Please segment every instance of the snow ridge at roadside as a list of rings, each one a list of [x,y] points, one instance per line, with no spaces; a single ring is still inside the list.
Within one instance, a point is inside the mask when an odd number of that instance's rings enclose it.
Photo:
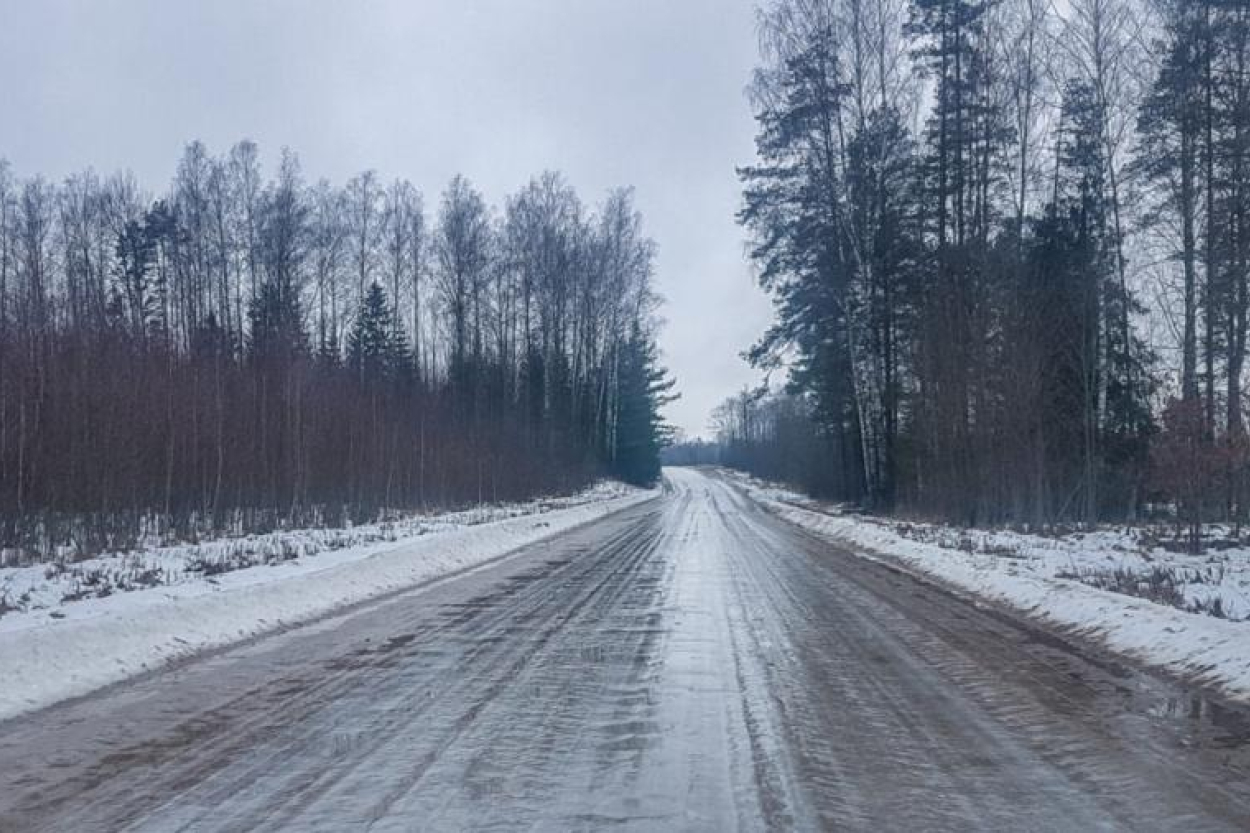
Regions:
[[[334,610],[478,567],[545,538],[653,498],[653,490],[601,490],[595,499],[580,504],[464,527],[453,527],[400,540],[376,542],[324,553],[273,566],[252,567],[193,582],[147,588],[67,605],[65,618],[48,619],[46,611],[0,617],[0,721],[92,691],[202,651],[227,646],[270,631],[319,618]]]
[[[961,550],[903,535],[887,520],[831,513],[802,507],[806,498],[730,471],[729,476],[780,517],[858,554],[932,577],[974,595],[1021,611],[1051,625],[1097,640],[1115,652],[1218,691],[1231,699],[1250,703],[1250,621],[1222,619],[1091,586],[1055,575],[1055,565],[1044,558],[1002,554]],[[1091,561],[1108,558],[1108,554],[1091,548],[1086,554]],[[1022,539],[1036,536],[1002,533]]]

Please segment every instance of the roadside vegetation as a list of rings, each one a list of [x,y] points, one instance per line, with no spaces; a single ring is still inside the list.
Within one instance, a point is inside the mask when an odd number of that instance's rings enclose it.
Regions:
[[[343,185],[306,181],[295,154],[284,149],[272,177],[265,179],[256,145],[245,140],[217,157],[198,141],[187,144],[170,187],[154,195],[125,173],[102,176],[88,169],[56,185],[37,175],[21,179],[0,160],[0,566],[47,559],[72,560],[137,547],[295,528],[370,523],[412,512],[573,492],[605,474],[643,485],[655,480],[665,431],[658,414],[670,390],[655,346],[658,300],[652,287],[654,249],[627,188],[616,190],[591,209],[556,172],[538,175],[495,210],[465,178],[455,177],[429,211],[412,183],[366,171]]]
[[[1065,5],[1028,0],[768,0],[761,11],[761,63],[750,91],[758,122],[758,162],[741,170],[745,198],[741,213],[761,285],[775,298],[778,321],[748,353],[758,367],[786,375],[786,387],[744,391],[726,401],[715,417],[721,462],[865,509],[969,526],[1016,524],[1037,531],[1059,524],[1135,523],[1152,519],[1190,551],[1202,549],[1208,522],[1241,530],[1250,504],[1250,452],[1244,416],[1244,371],[1250,316],[1250,5],[1222,0],[1073,0]]]
[[[8,614],[45,612],[50,619],[62,618],[64,606],[90,599],[102,599],[147,588],[218,584],[225,575],[260,568],[288,567],[297,570],[316,570],[324,563],[334,567],[332,554],[351,554],[399,545],[408,546],[422,538],[534,515],[536,528],[546,525],[541,516],[560,509],[594,506],[638,494],[636,490],[614,481],[604,481],[572,495],[501,504],[483,504],[457,511],[399,515],[376,522],[344,527],[318,527],[219,537],[192,543],[163,544],[158,540],[145,541],[140,547],[85,556],[73,551],[23,566],[0,567],[0,620]]]

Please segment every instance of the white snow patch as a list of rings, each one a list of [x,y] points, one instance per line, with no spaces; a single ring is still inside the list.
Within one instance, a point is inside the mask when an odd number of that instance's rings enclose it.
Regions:
[[[221,647],[278,628],[314,619],[338,608],[479,566],[524,546],[652,498],[656,492],[604,484],[575,496],[478,509],[345,530],[301,530],[107,556],[61,568],[45,566],[0,569],[0,584],[12,598],[25,597],[25,609],[0,616],[0,720],[80,695],[206,649]],[[64,600],[65,583],[98,572],[109,593]],[[208,576],[198,566],[244,552],[260,555],[259,563]],[[155,569],[162,577],[155,586],[136,585],[125,577]]]
[[[1160,547],[1136,531],[1111,529],[1052,537],[1001,530],[974,530],[841,513],[782,488],[730,471],[730,476],[780,517],[865,556],[923,573],[977,596],[1005,604],[1057,626],[1100,640],[1110,649],[1219,690],[1229,697],[1250,702],[1250,551],[1243,548],[1198,555],[1173,552]],[[1124,581],[1141,580],[1140,592],[1149,592],[1148,579],[1158,569],[1177,579],[1172,604],[1089,585],[1118,572]],[[1224,619],[1204,611],[1221,610]]]

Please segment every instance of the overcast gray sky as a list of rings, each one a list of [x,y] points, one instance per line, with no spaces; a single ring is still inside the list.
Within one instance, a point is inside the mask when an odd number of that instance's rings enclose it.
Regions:
[[[770,321],[770,305],[754,284],[743,256],[743,235],[732,219],[740,198],[733,167],[751,161],[754,127],[743,91],[756,57],[753,0],[371,0],[328,2],[301,0],[126,1],[0,0],[1,152],[21,175],[39,172],[55,180],[89,165],[103,171],[128,168],[153,190],[166,187],[185,141],[199,137],[218,153],[245,136],[258,141],[269,170],[284,144],[297,151],[310,181],[325,176],[338,183],[369,167],[385,178],[408,177],[425,192],[428,207],[454,172],[464,173],[496,203],[542,169],[562,169],[587,202],[595,202],[613,185],[633,185],[649,231],[659,244],[658,285],[666,300],[662,348],[684,398],[670,408],[670,419],[692,434],[704,432],[711,407],[756,375],[737,357]]]

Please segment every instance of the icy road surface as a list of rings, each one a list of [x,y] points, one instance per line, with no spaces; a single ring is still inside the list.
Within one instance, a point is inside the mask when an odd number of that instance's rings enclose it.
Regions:
[[[0,725],[0,830],[254,831],[887,829],[892,830],[1250,830],[1250,757],[1246,713],[1221,707],[988,610],[979,610],[930,585],[832,548],[767,513],[733,485],[693,470],[673,470],[664,496],[547,541],[484,570],[408,593]]]

